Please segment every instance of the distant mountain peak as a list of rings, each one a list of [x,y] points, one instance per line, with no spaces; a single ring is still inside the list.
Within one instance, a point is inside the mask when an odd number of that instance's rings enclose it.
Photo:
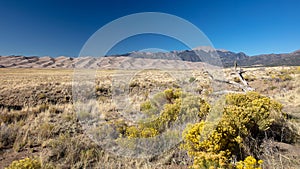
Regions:
[[[231,52],[225,49],[217,49],[217,51],[224,52]]]
[[[214,52],[218,51],[223,52],[230,52],[228,50],[222,49],[215,49],[214,47],[210,46],[199,46],[192,49],[193,50],[197,51],[198,49],[198,51],[201,50],[208,53],[210,52]]]
[[[298,50],[297,50],[291,53],[296,54],[300,53],[300,49]]]
[[[211,46],[199,46],[192,49],[193,50],[201,50],[207,52],[213,52],[217,50]]]

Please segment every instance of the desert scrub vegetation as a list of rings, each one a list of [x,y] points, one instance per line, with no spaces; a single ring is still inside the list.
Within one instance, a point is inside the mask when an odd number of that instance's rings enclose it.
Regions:
[[[265,140],[272,139],[282,142],[291,143],[296,141],[296,136],[294,132],[286,123],[286,114],[282,112],[282,105],[274,100],[255,92],[250,92],[243,94],[227,94],[224,99],[224,107],[214,108],[223,105],[216,103],[212,106],[206,101],[197,96],[188,94],[179,89],[167,89],[163,92],[156,94],[153,98],[142,103],[140,107],[141,112],[146,114],[146,118],[140,121],[136,124],[129,124],[121,120],[116,122],[115,125],[120,134],[118,139],[123,138],[127,138],[122,144],[134,148],[132,144],[136,138],[153,138],[166,132],[170,132],[170,128],[178,123],[185,123],[187,119],[196,119],[188,125],[182,134],[183,142],[180,147],[188,152],[188,154],[193,160],[192,168],[231,168],[260,169],[263,167],[264,151],[261,147]],[[206,117],[213,111],[220,111],[221,118],[217,121],[206,121]],[[282,130],[285,130],[285,135],[282,134]],[[179,134],[173,133],[175,137]]]
[[[295,74],[296,73],[295,69],[291,69],[293,68],[289,69],[275,70],[277,71],[273,70],[272,70],[268,72],[267,71],[267,75],[268,75],[273,79],[277,80],[278,81],[289,81],[293,79],[292,74]]]
[[[26,152],[26,157],[35,157],[33,158],[17,159],[8,166],[8,169],[30,168],[34,169],[45,168],[91,168],[99,161],[103,154],[103,150],[86,136],[85,136],[80,128],[75,115],[72,111],[72,105],[59,105],[51,106],[47,106],[46,109],[40,109],[40,107],[32,108],[21,110],[27,112],[28,115],[21,118],[14,118],[21,112],[17,111],[11,111],[6,113],[17,114],[14,116],[9,116],[14,120],[1,121],[0,131],[1,141],[0,153],[5,155],[5,151],[1,150],[8,150],[11,148],[13,152],[17,154]]]
[[[141,112],[147,116],[144,119],[139,121],[137,125],[124,125],[118,126],[121,135],[130,138],[138,138],[136,137],[144,138],[153,137],[164,132],[169,129],[179,124],[183,124],[188,121],[191,121],[192,119],[201,118],[205,116],[209,106],[205,101],[198,96],[191,95],[186,93],[179,89],[167,89],[162,92],[156,94],[153,98],[142,103],[140,107]]]
[[[273,139],[284,142],[294,142],[293,131],[289,130],[285,123],[285,115],[282,111],[282,105],[266,96],[263,96],[255,92],[249,92],[245,94],[227,94],[225,98],[225,106],[220,108],[212,108],[209,103],[199,97],[187,94],[178,89],[168,89],[163,92],[156,95],[151,99],[141,104],[141,111],[147,114],[147,118],[134,125],[129,125],[120,120],[117,126],[121,138],[128,138],[126,144],[130,147],[130,139],[141,138],[152,138],[163,133],[177,123],[184,123],[183,119],[193,118],[198,120],[187,126],[182,135],[184,141],[180,147],[188,152],[189,156],[193,158],[192,168],[231,168],[262,169],[263,161],[258,157],[262,157],[263,151],[260,147],[265,139]],[[206,116],[212,111],[219,111],[222,111],[220,121],[214,122],[205,120]],[[284,138],[278,138],[280,132],[284,127],[288,136]],[[215,104],[215,106],[220,106],[220,104]]]
[[[1,69],[3,74],[0,78],[0,135],[0,168],[4,168],[27,157],[32,160],[37,160],[43,168],[50,165],[54,168],[187,168],[188,166],[202,168],[194,164],[200,164],[205,160],[206,167],[217,168],[218,164],[234,168],[299,168],[299,152],[296,130],[300,135],[299,128],[299,74],[298,67],[287,68],[277,67],[271,68],[245,68],[250,77],[249,84],[255,88],[258,92],[277,100],[284,105],[283,111],[287,114],[277,111],[271,106],[263,107],[275,101],[264,96],[253,94],[230,94],[231,98],[223,98],[229,101],[217,110],[223,114],[217,123],[211,123],[208,119],[218,106],[210,101],[213,96],[210,91],[210,80],[200,72],[186,73],[184,85],[185,89],[196,89],[200,92],[184,91],[178,89],[180,84],[171,77],[154,70],[142,72],[132,79],[137,85],[130,89],[130,97],[138,99],[133,100],[138,111],[134,112],[142,117],[142,120],[132,122],[131,119],[123,119],[119,114],[124,110],[111,103],[111,88],[113,71],[108,71],[99,70],[96,82],[96,97],[104,116],[104,121],[114,126],[120,135],[116,135],[115,139],[125,142],[125,146],[135,146],[135,139],[155,139],[159,142],[160,135],[164,133],[167,139],[180,138],[182,146],[175,145],[166,151],[147,159],[137,159],[117,156],[103,149],[87,136],[77,119],[86,114],[76,114],[72,106],[71,90],[72,70],[43,70],[25,69]],[[192,146],[197,146],[183,137],[190,132],[194,134],[193,139],[201,141],[197,149]],[[190,124],[183,133],[176,131],[176,126],[190,120]],[[285,68],[292,79],[284,81],[277,77]],[[210,126],[213,132],[200,132],[201,127],[206,131]],[[191,144],[192,151],[187,150],[186,144]],[[46,94],[41,99],[39,99],[39,94]],[[217,127],[227,122],[226,127]],[[246,116],[244,111],[252,115]],[[163,147],[153,145],[158,149]],[[212,136],[216,137],[212,143]],[[296,128],[289,126],[295,124]],[[226,145],[230,151],[225,150]],[[277,76],[273,80],[272,75]],[[210,147],[209,152],[205,148]],[[122,75],[126,75],[126,70]],[[147,145],[147,149],[152,148]],[[195,153],[190,155],[190,151]],[[256,111],[261,113],[252,113]],[[263,103],[262,107],[259,103]]]
[[[192,168],[252,168],[258,169],[262,167],[262,161],[256,159],[262,154],[259,148],[268,132],[274,130],[278,130],[278,128],[274,128],[274,124],[276,124],[278,119],[282,119],[284,115],[281,110],[283,105],[269,98],[254,92],[250,92],[245,94],[227,94],[225,100],[225,106],[223,110],[223,114],[219,122],[216,124],[202,120],[198,123],[189,125],[183,133],[184,142],[182,146],[194,160]]]

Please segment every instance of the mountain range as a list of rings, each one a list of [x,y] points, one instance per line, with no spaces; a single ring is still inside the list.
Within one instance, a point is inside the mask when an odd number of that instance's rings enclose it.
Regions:
[[[100,57],[77,57],[75,58],[63,56],[57,57],[47,57],[49,56],[42,57],[32,56],[28,57],[24,56],[0,56],[0,68],[76,68],[85,68],[89,67],[92,68],[107,69],[122,68],[126,69],[133,68],[157,68],[161,66],[172,65],[168,68],[179,68],[177,67],[184,68],[198,66],[203,62],[224,67],[232,67],[236,61],[239,66],[247,67],[262,66],[300,66],[300,50],[289,53],[277,54],[264,54],[253,56],[249,56],[242,52],[237,53],[225,50],[216,49],[216,50],[210,47],[199,47],[191,50],[164,52],[132,52],[120,55],[115,55]]]

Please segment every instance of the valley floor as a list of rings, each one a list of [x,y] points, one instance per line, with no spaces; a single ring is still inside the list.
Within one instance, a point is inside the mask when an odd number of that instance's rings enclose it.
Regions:
[[[36,158],[50,168],[150,168],[188,168],[192,161],[188,156],[186,152],[177,147],[148,159],[137,159],[117,156],[107,151],[90,139],[81,125],[73,104],[74,98],[72,92],[78,74],[72,69],[46,69],[0,68],[0,168],[6,167],[14,161],[27,157]],[[170,70],[166,71],[152,70],[135,71],[97,70],[95,74],[94,95],[104,116],[107,121],[115,123],[120,116],[119,112],[125,111],[125,107],[131,110],[139,111],[141,103],[167,88],[178,88],[195,93],[205,99],[210,100],[214,91],[223,89],[239,92],[243,91],[228,84],[215,84],[205,72],[185,70],[180,71]],[[261,67],[259,68],[243,68],[247,71],[244,75],[250,86],[260,93],[276,100],[283,104],[283,110],[287,115],[288,125],[300,136],[300,67]],[[271,140],[265,143],[264,151],[269,151],[264,155],[265,168],[298,168],[300,164],[300,142],[288,143]],[[238,79],[231,76],[232,68],[223,69],[224,78],[240,83]],[[123,98],[116,94],[117,89],[127,92],[126,103],[121,102]],[[283,136],[286,131],[282,131]]]

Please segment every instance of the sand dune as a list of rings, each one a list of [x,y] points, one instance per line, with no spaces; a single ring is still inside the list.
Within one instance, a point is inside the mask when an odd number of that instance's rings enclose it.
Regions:
[[[0,68],[70,68],[80,68],[103,69],[197,69],[202,68],[206,64],[199,62],[192,62],[177,60],[154,59],[138,58],[127,57],[123,56],[115,57],[85,57],[73,58],[62,56],[56,58],[48,57],[49,56],[41,57],[36,57],[14,56],[0,56]]]

